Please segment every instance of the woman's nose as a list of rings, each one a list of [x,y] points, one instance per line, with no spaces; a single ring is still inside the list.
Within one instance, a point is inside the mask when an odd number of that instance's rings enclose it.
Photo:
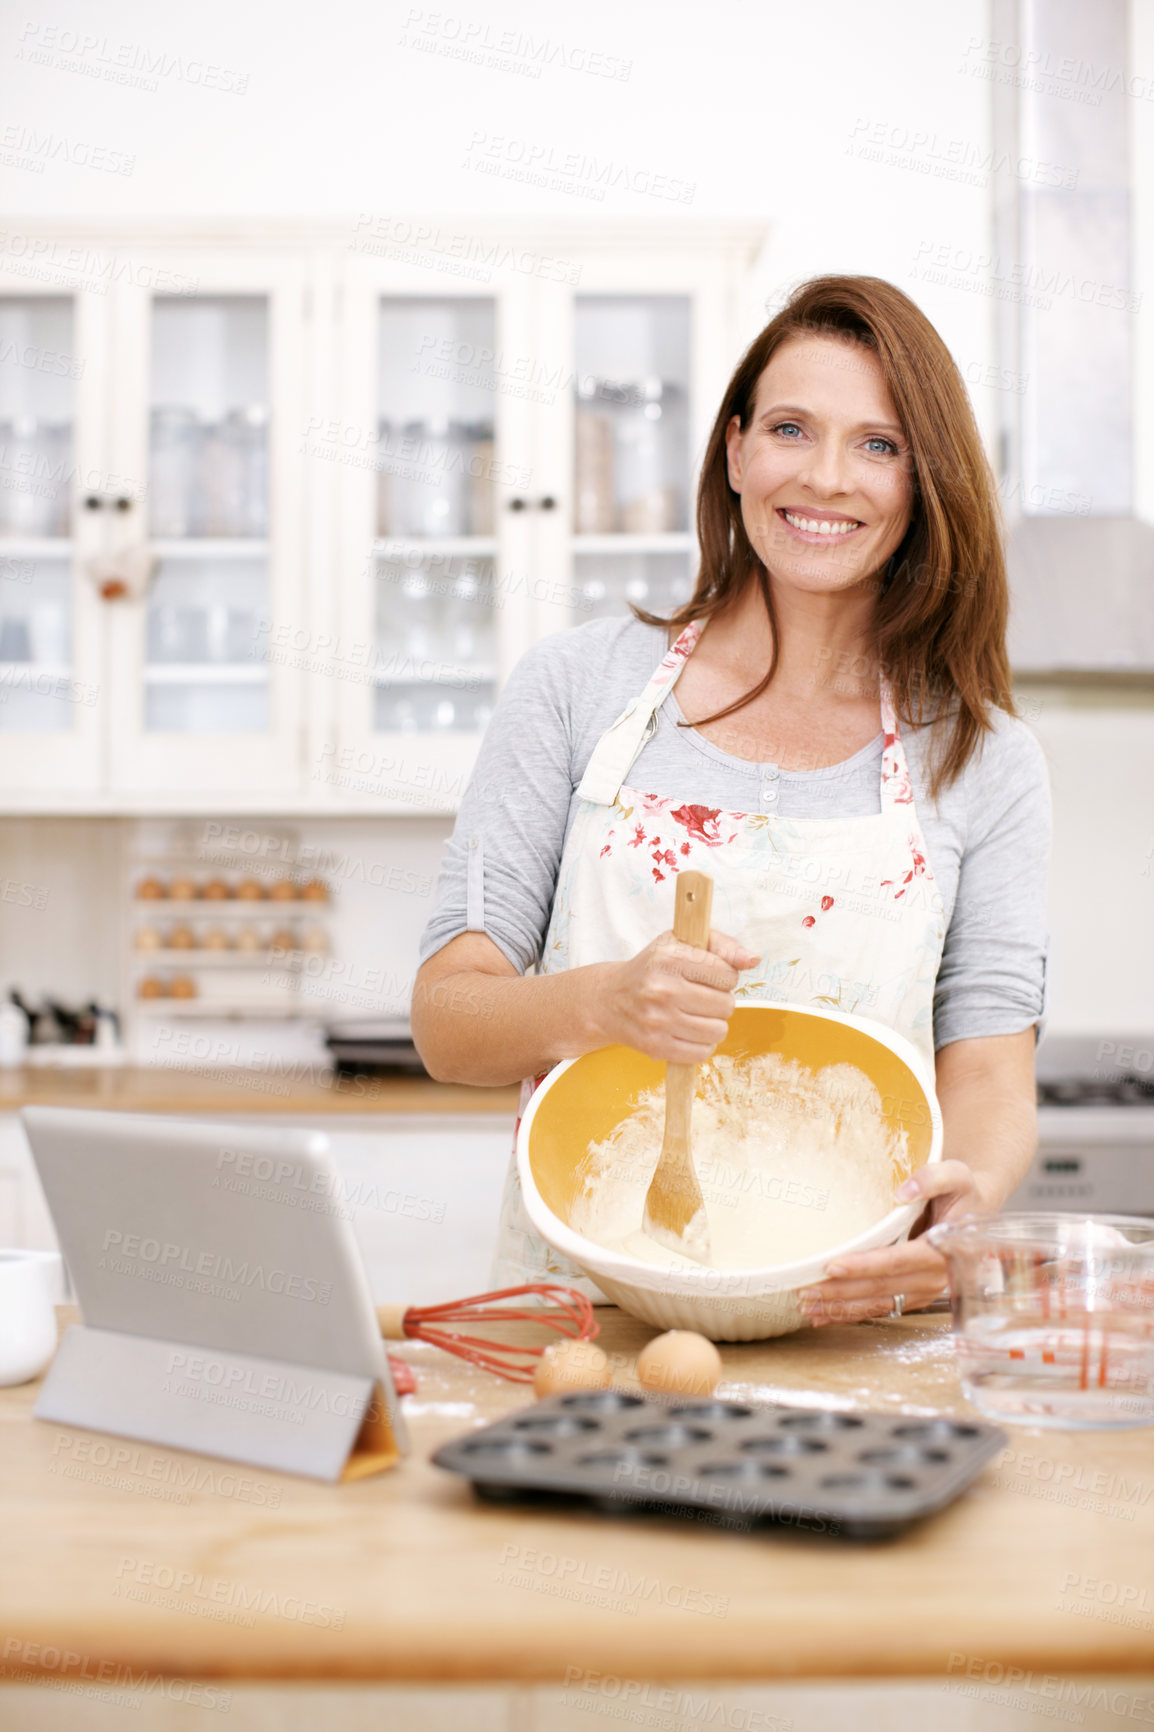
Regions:
[[[809,486],[815,494],[825,498],[832,498],[847,491],[847,462],[845,453],[838,440],[818,440],[807,452],[798,473],[798,480]]]

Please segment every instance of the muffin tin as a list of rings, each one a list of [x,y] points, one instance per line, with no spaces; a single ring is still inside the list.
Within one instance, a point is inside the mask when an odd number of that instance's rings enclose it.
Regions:
[[[471,1479],[477,1495],[490,1500],[561,1497],[619,1515],[633,1509],[745,1528],[785,1525],[861,1539],[885,1538],[954,1501],[1008,1439],[1000,1428],[967,1420],[706,1400],[663,1402],[609,1389],[555,1396],[441,1447],[432,1458],[436,1465]]]

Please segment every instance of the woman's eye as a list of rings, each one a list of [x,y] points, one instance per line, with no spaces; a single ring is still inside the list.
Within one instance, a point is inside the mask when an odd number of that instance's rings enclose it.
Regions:
[[[800,436],[801,430],[798,424],[790,422],[787,422],[778,424],[771,429],[774,433],[789,437]]]
[[[897,447],[894,442],[881,436],[873,436],[866,441],[867,447],[875,454],[897,454]]]

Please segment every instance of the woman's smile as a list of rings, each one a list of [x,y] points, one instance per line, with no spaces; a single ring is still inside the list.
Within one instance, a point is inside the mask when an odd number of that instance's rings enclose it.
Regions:
[[[777,514],[799,539],[810,543],[826,541],[841,541],[865,525],[860,520],[847,517],[836,517],[826,512],[778,507]]]

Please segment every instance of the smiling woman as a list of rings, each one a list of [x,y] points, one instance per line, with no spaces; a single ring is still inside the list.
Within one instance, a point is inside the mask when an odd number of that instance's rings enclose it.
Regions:
[[[694,596],[672,616],[596,621],[542,642],[518,666],[496,712],[449,844],[413,1001],[414,1037],[433,1075],[486,1085],[524,1077],[523,1104],[551,1064],[620,1041],[665,1062],[702,1063],[721,1041],[737,998],[827,1006],[887,1024],[913,1043],[935,1075],[945,1131],[944,1159],[911,1178],[907,1194],[926,1202],[922,1224],[1001,1205],[1025,1172],[1034,1148],[1033,1048],[1043,1000],[1049,790],[1040,749],[1014,714],[1004,643],[1007,595],[994,488],[961,378],[940,336],[903,292],[874,278],[828,277],[803,285],[749,348],[724,396],[704,459],[697,513],[701,560]],[[943,1290],[945,1265],[921,1236],[908,1244],[845,1259],[808,1295],[813,1322],[915,1308]],[[507,1187],[494,1280],[499,1286],[558,1272],[601,1296],[531,1231],[512,1169]],[[711,874],[718,922],[705,957],[669,933],[677,873],[688,866]],[[446,1009],[448,984],[474,1012]]]

